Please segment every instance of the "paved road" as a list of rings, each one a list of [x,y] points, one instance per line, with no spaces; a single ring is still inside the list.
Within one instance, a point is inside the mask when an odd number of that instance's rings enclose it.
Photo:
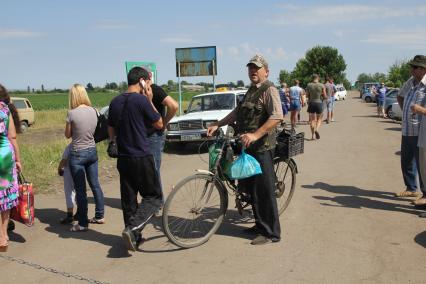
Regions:
[[[300,172],[297,178],[296,192],[289,207],[281,219],[283,239],[278,243],[255,247],[250,245],[250,237],[242,233],[242,228],[252,226],[252,220],[242,219],[232,210],[217,234],[203,246],[187,250],[180,250],[168,242],[161,230],[161,224],[159,218],[146,228],[145,235],[148,240],[142,247],[142,251],[128,254],[124,248],[121,238],[122,223],[117,180],[103,184],[106,198],[106,212],[107,224],[94,226],[86,233],[70,233],[67,226],[58,225],[58,219],[63,215],[64,201],[61,194],[37,196],[37,224],[31,229],[18,224],[8,252],[1,255],[17,258],[51,268],[108,283],[354,283],[425,283],[426,261],[426,241],[425,220],[417,217],[418,212],[406,200],[394,198],[392,193],[404,189],[399,168],[400,125],[374,116],[374,106],[359,102],[356,93],[352,93],[346,101],[336,103],[336,122],[322,127],[320,141],[305,141],[305,154],[296,158]],[[81,281],[27,265],[0,258],[0,283],[77,283]],[[191,174],[193,169],[208,167],[196,155],[189,152],[184,155],[165,154],[162,171],[164,187],[169,188],[183,176]],[[307,125],[300,125],[298,130],[309,132]],[[88,212],[94,212],[92,203]],[[301,117],[306,119],[306,112]]]

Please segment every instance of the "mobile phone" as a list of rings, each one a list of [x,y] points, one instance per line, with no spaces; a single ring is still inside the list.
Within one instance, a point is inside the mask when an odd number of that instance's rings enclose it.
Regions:
[[[142,80],[141,86],[143,86],[141,87],[145,89],[146,85],[146,84],[145,80]]]

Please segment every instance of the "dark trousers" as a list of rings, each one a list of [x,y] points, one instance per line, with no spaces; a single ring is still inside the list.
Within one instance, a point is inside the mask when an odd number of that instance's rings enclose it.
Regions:
[[[424,194],[426,194],[420,173],[419,168],[420,170],[419,159],[419,151],[417,145],[418,140],[418,136],[402,136],[401,145],[401,167],[404,181],[407,190],[415,192],[417,189],[416,177],[419,175],[420,189]]]
[[[281,232],[278,211],[275,190],[275,178],[276,180],[273,164],[273,150],[261,152],[246,152],[256,158],[260,165],[262,170],[262,174],[245,179],[239,181],[239,185],[242,186],[245,191],[251,194],[252,200],[252,205],[256,226],[260,233],[265,236],[271,238],[280,239]]]
[[[149,220],[162,205],[162,196],[159,176],[156,170],[153,155],[149,156],[136,158],[128,157],[118,157],[117,166],[120,176],[120,185],[121,201],[125,226],[138,233],[140,233]],[[142,197],[141,203],[138,207],[137,198],[138,192]]]

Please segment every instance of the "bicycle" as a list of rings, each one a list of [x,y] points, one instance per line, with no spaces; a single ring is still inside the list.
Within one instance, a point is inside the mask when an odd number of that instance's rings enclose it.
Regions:
[[[237,182],[230,180],[224,173],[221,164],[225,149],[237,140],[235,138],[224,136],[222,131],[217,137],[215,143],[220,146],[217,150],[217,157],[211,171],[197,169],[196,173],[185,178],[175,185],[165,203],[163,210],[163,226],[165,234],[172,243],[183,248],[190,248],[202,245],[216,232],[222,222],[228,207],[228,195],[235,195],[236,207],[241,216],[245,207],[250,206],[250,197],[238,188]],[[279,215],[283,213],[288,206],[294,193],[296,181],[297,165],[290,155],[280,155],[278,150],[274,159],[274,166],[276,177],[276,193]],[[298,151],[303,153],[303,139],[304,135],[302,132],[302,149]]]

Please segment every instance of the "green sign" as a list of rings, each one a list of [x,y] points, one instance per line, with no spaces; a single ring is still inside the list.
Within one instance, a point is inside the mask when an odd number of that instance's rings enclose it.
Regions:
[[[142,62],[130,61],[126,61],[125,64],[126,72],[126,76],[130,70],[134,67],[142,67],[151,70],[152,74],[152,79],[153,83],[157,84],[157,74],[156,63],[152,62]]]

